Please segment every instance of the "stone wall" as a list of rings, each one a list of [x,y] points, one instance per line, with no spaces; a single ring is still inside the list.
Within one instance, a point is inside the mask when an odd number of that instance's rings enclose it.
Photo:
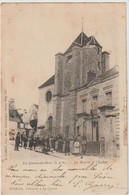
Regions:
[[[68,137],[71,139],[73,139],[75,134],[75,131],[74,133],[76,126],[75,116],[76,110],[76,95],[75,91],[74,91],[69,94],[71,95],[60,97],[58,97],[58,96],[54,98],[54,127],[56,130],[56,135],[60,135],[64,137],[66,137],[66,131],[68,131]]]

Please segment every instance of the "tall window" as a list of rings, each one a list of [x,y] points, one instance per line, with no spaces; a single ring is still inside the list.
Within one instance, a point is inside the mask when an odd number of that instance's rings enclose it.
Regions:
[[[98,126],[98,122],[93,122],[93,141],[95,142],[99,140],[99,133]]]
[[[77,136],[80,132],[80,126],[77,126]]]
[[[93,107],[96,107],[97,105],[98,100],[98,96],[96,95],[92,97],[93,101]]]
[[[86,112],[86,99],[83,99],[82,102],[82,112]]]
[[[101,69],[100,62],[98,62],[98,69],[100,70]]]
[[[106,93],[107,101],[107,105],[111,106],[112,104],[112,92],[108,92]]]

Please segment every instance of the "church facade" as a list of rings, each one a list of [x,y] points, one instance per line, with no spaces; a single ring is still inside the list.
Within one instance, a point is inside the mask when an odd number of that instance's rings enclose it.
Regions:
[[[64,138],[68,138],[72,140],[79,134],[87,137],[87,153],[91,153],[112,156],[118,155],[119,147],[119,129],[115,127],[117,126],[116,123],[119,123],[119,102],[118,98],[119,96],[118,83],[119,73],[116,66],[109,70],[109,53],[105,51],[102,51],[102,47],[93,36],[87,37],[85,33],[81,32],[75,40],[65,52],[56,54],[55,59],[55,75],[48,79],[44,84],[39,87],[39,97],[38,124],[38,128],[42,134],[55,136],[60,135]]]

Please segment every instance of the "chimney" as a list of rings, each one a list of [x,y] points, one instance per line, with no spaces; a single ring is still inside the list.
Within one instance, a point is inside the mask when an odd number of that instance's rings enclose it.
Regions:
[[[107,52],[106,51],[102,52],[101,61],[102,59],[102,73],[103,73],[109,69],[109,55],[111,55]]]
[[[96,73],[95,72],[90,70],[88,73],[88,82],[89,82],[95,78],[96,77]]]
[[[15,110],[15,99],[11,98],[9,101],[9,110]]]

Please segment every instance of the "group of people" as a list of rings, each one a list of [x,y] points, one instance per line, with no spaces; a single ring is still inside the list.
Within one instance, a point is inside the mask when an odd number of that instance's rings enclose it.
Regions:
[[[21,147],[24,145],[25,150],[27,148],[27,144],[28,140],[27,136],[23,133],[18,132],[16,135],[15,142],[14,152],[15,151],[19,151],[19,147],[21,144]],[[23,143],[24,143],[25,144],[23,144]]]
[[[19,150],[19,146],[26,148],[24,149],[29,148],[30,150],[34,149],[34,150],[39,147],[41,148],[43,153],[47,154],[48,152],[52,152],[54,151],[62,153],[65,153],[65,155],[69,155],[71,151],[74,155],[80,155],[82,159],[83,155],[85,155],[86,151],[86,146],[87,142],[86,137],[83,136],[83,138],[79,133],[72,142],[68,138],[64,139],[63,138],[63,137],[58,135],[57,137],[49,136],[48,134],[47,138],[42,137],[42,138],[33,133],[32,135],[28,136],[27,137],[25,132],[23,133],[18,132],[16,136],[15,142],[15,146],[14,150],[18,151]]]

